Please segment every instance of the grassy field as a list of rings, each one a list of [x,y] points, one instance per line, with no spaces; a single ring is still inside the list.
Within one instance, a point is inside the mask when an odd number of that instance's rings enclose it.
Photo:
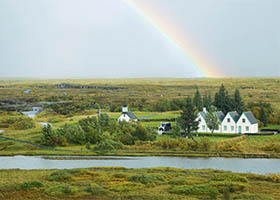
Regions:
[[[157,200],[172,199],[176,200],[181,199],[195,200],[202,199],[208,200],[221,199],[231,199],[246,200],[250,199],[257,200],[267,200],[280,199],[280,195],[279,191],[280,187],[280,176],[275,174],[265,175],[246,174],[215,170],[188,170],[169,168],[125,169],[127,168],[97,168],[64,170],[0,170],[0,199],[10,200],[13,199],[21,200],[34,199],[48,199],[52,200],[59,199],[114,199],[133,200],[148,199]]]
[[[152,79],[82,79],[42,80],[38,79],[28,80],[10,80],[4,79],[0,80],[0,100],[21,100],[34,102],[45,101],[47,97],[56,96],[62,97],[65,94],[73,96],[73,101],[78,101],[84,98],[92,99],[103,105],[114,102],[120,105],[124,102],[126,102],[132,106],[136,102],[143,101],[144,105],[149,104],[153,104],[155,101],[165,99],[177,99],[184,98],[187,96],[193,96],[197,88],[200,90],[201,95],[211,94],[213,98],[222,83],[223,83],[231,95],[237,87],[239,90],[245,102],[256,102],[261,101],[271,103],[275,109],[279,110],[280,102],[280,78],[236,78],[214,79],[186,79],[156,78]],[[101,88],[93,89],[65,89],[55,88],[54,86],[61,83],[75,84],[82,85],[107,86],[113,86],[120,87],[123,89],[109,90],[105,90]],[[22,92],[27,89],[32,89],[32,93],[26,94]]]
[[[136,102],[152,106],[159,100],[170,99],[184,99],[188,96],[192,96],[198,87],[202,96],[208,94],[214,95],[223,83],[231,95],[237,87],[240,91],[245,103],[261,101],[271,103],[274,110],[279,110],[280,106],[280,78],[256,78],[212,79],[109,79],[105,80],[101,79],[67,80],[8,80],[6,79],[0,80],[0,101],[12,100],[17,103],[24,102],[32,104],[44,101],[51,97],[65,98],[70,96],[74,98],[71,101],[93,100],[101,104],[103,113],[108,113],[111,118],[117,119],[121,112],[109,112],[110,108],[107,106],[112,103],[116,103],[121,106],[125,101],[133,111],[135,101]],[[239,137],[236,139],[225,137],[207,137],[209,145],[205,151],[202,147],[201,137],[194,137],[200,146],[188,142],[160,136],[153,142],[140,143],[130,146],[126,146],[118,152],[113,152],[117,154],[138,152],[157,152],[208,152],[217,156],[216,152],[221,153],[258,153],[269,154],[277,157],[280,152],[280,140],[279,135],[258,137],[257,136],[243,137]],[[39,144],[41,135],[41,126],[38,122],[48,122],[52,124],[55,129],[64,126],[65,123],[70,124],[75,124],[80,120],[89,116],[96,116],[97,109],[91,109],[71,115],[60,115],[48,109],[36,116],[34,120],[36,127],[28,130],[19,130],[0,128],[6,131],[0,135]],[[86,150],[85,145],[69,145],[65,147],[59,147],[59,149],[66,149],[66,152],[45,150],[40,150],[33,146],[12,141],[8,141],[0,140],[0,155],[29,154],[71,154],[68,150],[80,151],[81,154],[95,154]],[[149,121],[140,122],[146,127],[156,128],[167,119],[172,120],[179,116],[179,111],[160,112],[134,111],[138,118],[145,118]],[[56,88],[55,84],[66,83],[80,85],[91,85],[107,87],[119,87],[119,89],[104,89],[100,88],[86,89],[66,89]],[[280,125],[268,125],[268,128],[280,128]],[[23,92],[27,89],[33,89],[28,95]],[[0,118],[4,118],[10,113],[4,113]]]
[[[257,157],[280,157],[280,135],[266,136],[238,136],[234,138],[222,136],[223,137],[195,137],[196,143],[192,143],[191,140],[183,139],[174,139],[164,136],[158,136],[157,140],[153,142],[144,142],[126,146],[121,150],[111,152],[111,155],[138,155],[142,153],[142,155],[172,155],[176,156],[176,152],[178,152],[178,156],[213,156],[236,157],[254,157],[254,155],[245,155],[248,154],[266,154]],[[58,149],[67,151],[43,150],[31,145],[12,141],[0,140],[0,155],[15,155],[19,154],[24,155],[42,155],[46,154],[59,155],[69,155],[73,154],[80,155],[96,155],[96,153],[90,151],[85,148],[85,145],[70,145],[63,147],[56,147]],[[42,127],[38,122],[46,122],[52,119],[46,112],[41,113],[34,119],[36,123],[36,128],[25,130],[19,130],[7,129],[0,135],[7,137],[31,142],[36,144],[40,144],[40,140]],[[56,120],[51,124],[56,128],[62,127],[65,123],[72,124],[76,123],[80,120],[89,116],[96,116],[96,111],[91,112],[95,114],[87,115],[79,115],[71,117],[59,116],[55,116]],[[152,116],[152,118],[157,120],[174,118],[174,116],[178,115],[178,112],[155,113],[153,112],[134,112],[138,116]],[[144,126],[151,127],[158,127],[161,121],[154,121],[150,122],[141,122]],[[121,113],[108,113],[111,117],[116,119]],[[269,125],[269,128],[279,128],[279,126]],[[170,123],[174,125],[174,121]]]

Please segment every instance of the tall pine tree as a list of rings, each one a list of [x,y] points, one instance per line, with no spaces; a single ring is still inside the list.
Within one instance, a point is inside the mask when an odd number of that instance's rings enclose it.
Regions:
[[[229,112],[233,110],[233,102],[225,88],[223,84],[222,84],[220,88],[218,93],[215,94],[214,105],[218,110],[220,110],[224,113],[225,113]]]
[[[263,123],[265,127],[267,126],[268,122],[267,116],[263,107],[261,107],[259,114],[259,120]]]
[[[212,105],[212,99],[210,94],[203,96],[202,103],[203,103],[203,107],[204,107],[208,110],[209,110],[211,105]]]
[[[235,109],[232,109],[236,111],[241,115],[244,110],[244,104],[239,91],[240,90],[236,89],[234,94],[233,103],[233,108]]]
[[[197,88],[197,90],[194,97],[193,102],[193,103],[199,111],[202,111],[203,106],[201,96],[199,91]]]
[[[195,107],[190,97],[188,97],[186,101],[186,106],[182,109],[183,111],[180,116],[177,120],[177,122],[180,127],[184,132],[183,133],[183,137],[188,136],[188,137],[193,139],[192,132],[197,131],[199,127],[198,128],[199,122],[195,119],[197,118],[197,114],[195,112]]]

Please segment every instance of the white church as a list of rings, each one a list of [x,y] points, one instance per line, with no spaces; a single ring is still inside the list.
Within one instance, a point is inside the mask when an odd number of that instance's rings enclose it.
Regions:
[[[228,112],[225,116],[222,111],[217,111],[216,114],[220,122],[219,128],[216,130],[214,130],[214,133],[229,133],[238,134],[253,133],[257,133],[258,131],[258,122],[257,120],[251,111],[241,113],[241,117],[236,111],[230,112]],[[207,127],[206,120],[207,111],[206,108],[203,108],[203,112],[199,112],[197,119],[201,122],[199,124],[199,128],[197,132],[202,132],[211,133],[211,130]]]
[[[134,114],[134,113],[128,110],[128,106],[126,105],[125,104],[122,108],[122,113],[120,117],[118,119],[119,122],[126,121],[126,122],[133,121],[138,121],[138,119]]]

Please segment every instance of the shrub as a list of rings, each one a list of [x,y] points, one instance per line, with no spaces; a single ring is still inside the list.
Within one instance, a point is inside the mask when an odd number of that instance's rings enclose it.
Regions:
[[[239,182],[248,183],[248,179],[245,177],[240,175],[234,174],[218,174],[211,178],[211,181],[224,181]]]
[[[92,185],[86,188],[86,192],[90,193],[94,195],[102,195],[106,194],[106,190],[105,190],[101,187],[100,186],[95,184],[96,185]]]
[[[236,200],[234,199],[238,200],[242,199],[247,200],[273,200],[272,198],[261,195],[256,194],[244,193],[242,194],[240,194],[234,197],[233,199]]]
[[[280,174],[268,174],[267,179],[272,182],[279,183],[280,183]]]
[[[44,186],[41,182],[35,181],[28,181],[30,182],[25,182],[19,185],[18,188],[20,190],[29,190],[35,188],[39,188]]]
[[[115,178],[127,178],[128,177],[127,174],[123,173],[117,173],[112,176]]]
[[[51,187],[50,188],[46,190],[46,193],[51,196],[58,196],[69,195],[74,194],[77,190],[76,188],[68,185],[59,185]]]
[[[144,184],[149,184],[157,182],[165,181],[164,177],[160,175],[152,175],[150,176],[143,174],[139,175],[136,175],[128,177],[129,182],[130,181],[137,182]]]
[[[42,132],[41,140],[41,144],[48,146],[52,146],[53,147],[58,145],[65,146],[66,146],[67,142],[66,143],[66,139],[59,131],[53,131],[52,127],[49,124],[47,127],[43,127]]]
[[[59,181],[59,182],[72,180],[73,175],[66,171],[56,171],[58,172],[54,172],[51,174],[50,175],[47,179],[50,181]]]
[[[182,186],[177,186],[173,187],[168,191],[171,193],[179,194],[192,195],[213,195],[213,193],[218,194],[219,194],[219,192],[216,188],[206,185],[187,185]]]
[[[187,182],[186,178],[175,178],[171,179],[168,183],[168,184],[173,185],[185,185],[189,183]]]
[[[93,149],[93,150],[98,151],[109,151],[117,149],[121,149],[123,147],[122,143],[112,140],[110,135],[109,133],[105,133],[101,136],[101,140]]]
[[[210,185],[213,187],[218,189],[220,193],[221,192],[222,192],[228,189],[229,191],[233,193],[238,192],[243,192],[247,191],[248,187],[247,184],[242,183],[238,182],[224,181],[216,181],[218,182],[213,181],[215,182],[210,182]]]
[[[35,127],[35,125],[34,121],[30,118],[26,116],[13,116],[4,119],[0,121],[1,126],[6,127],[6,128],[11,127],[16,130],[23,130],[30,129]]]

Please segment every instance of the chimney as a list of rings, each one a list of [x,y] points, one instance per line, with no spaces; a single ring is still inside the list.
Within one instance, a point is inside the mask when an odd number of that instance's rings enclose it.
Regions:
[[[207,113],[207,111],[206,107],[203,107],[203,112]]]

